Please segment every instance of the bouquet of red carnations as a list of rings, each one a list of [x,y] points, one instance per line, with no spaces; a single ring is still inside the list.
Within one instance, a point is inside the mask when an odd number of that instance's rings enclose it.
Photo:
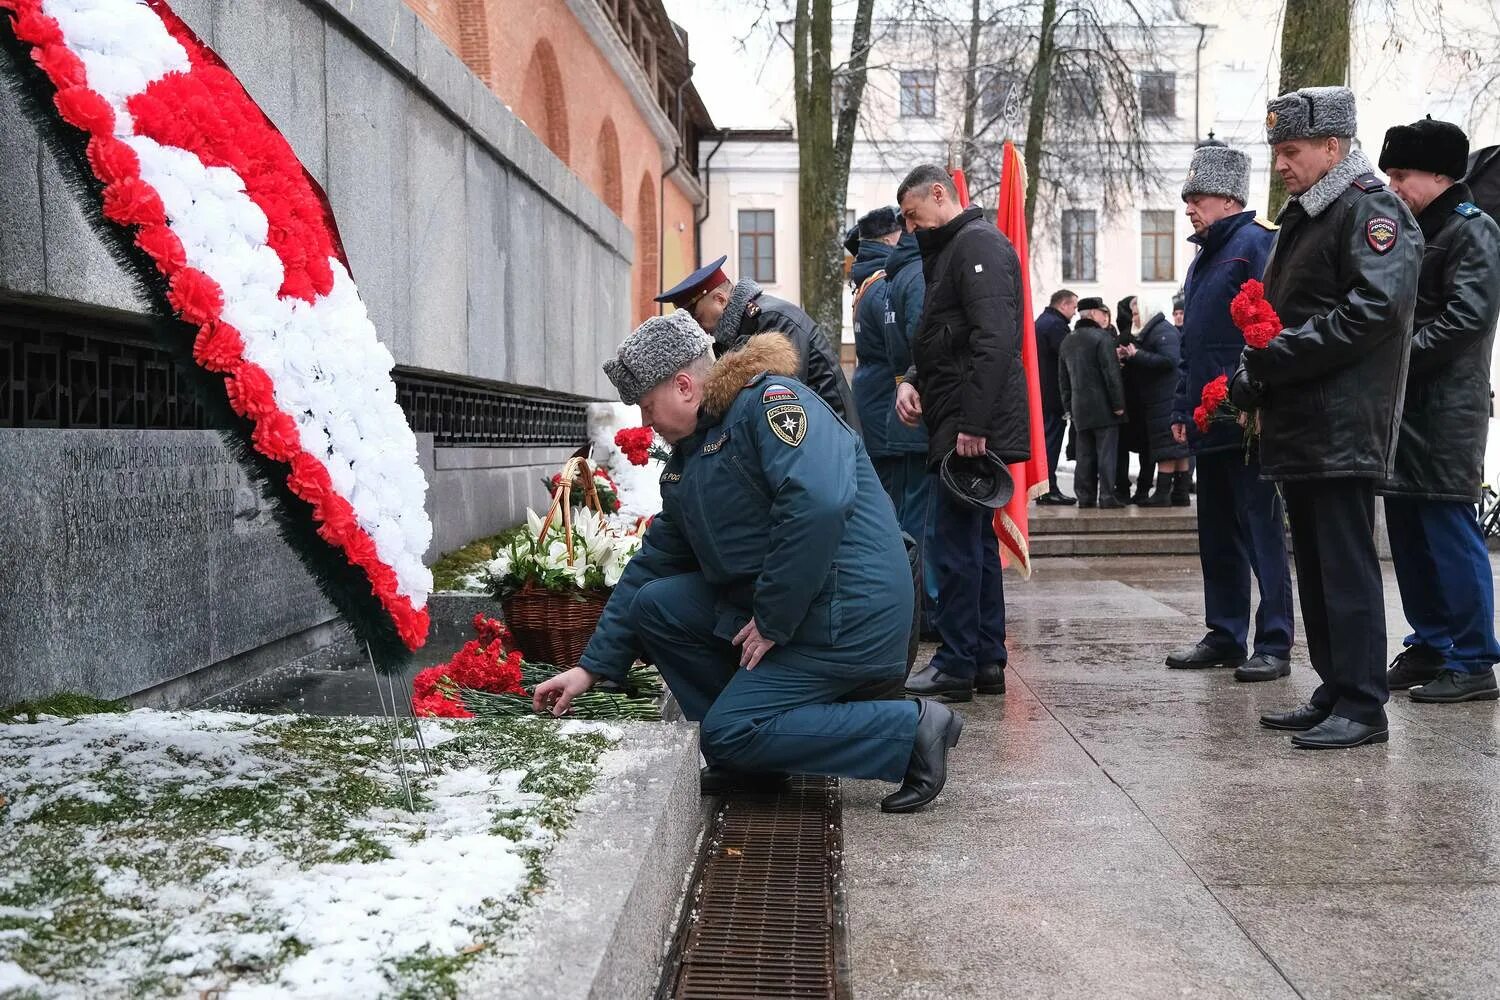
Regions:
[[[665,462],[670,456],[669,450],[659,442],[653,429],[649,427],[625,428],[618,431],[615,437],[615,444],[633,465],[643,466],[653,459]]]

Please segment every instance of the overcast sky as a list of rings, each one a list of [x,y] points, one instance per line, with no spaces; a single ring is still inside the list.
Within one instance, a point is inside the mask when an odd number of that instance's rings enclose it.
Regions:
[[[773,109],[775,98],[760,82],[771,41],[772,29],[767,22],[757,26],[761,13],[759,4],[721,0],[663,0],[670,17],[689,33],[690,58],[695,62],[694,83],[716,124],[721,127],[766,127],[780,124]]]

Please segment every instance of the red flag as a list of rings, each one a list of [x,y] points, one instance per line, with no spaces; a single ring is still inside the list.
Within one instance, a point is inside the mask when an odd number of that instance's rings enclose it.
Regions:
[[[1016,489],[1010,503],[995,515],[994,524],[1003,564],[1015,564],[1024,579],[1030,577],[1032,568],[1029,552],[1029,504],[1031,499],[1047,491],[1049,483],[1041,402],[1039,370],[1029,276],[1029,243],[1025,221],[1025,183],[1023,166],[1012,143],[1008,140],[1004,143],[1000,191],[997,207],[997,225],[1014,246],[1020,262],[1022,327],[1022,363],[1025,374],[1031,443],[1029,460],[1008,466]],[[968,207],[967,184],[962,169],[952,172],[961,205]]]

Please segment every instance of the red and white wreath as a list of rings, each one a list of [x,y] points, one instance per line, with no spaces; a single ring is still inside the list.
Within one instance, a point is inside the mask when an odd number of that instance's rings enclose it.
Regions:
[[[65,123],[87,134],[87,165],[102,186],[102,214],[132,234],[168,284],[167,300],[177,316],[197,329],[192,355],[202,368],[222,375],[230,406],[254,425],[249,444],[261,454],[286,466],[287,489],[310,505],[319,536],[361,570],[403,644],[413,650],[426,642],[431,574],[421,561],[433,534],[423,503],[427,485],[418,462],[416,441],[397,402],[391,353],[380,342],[353,281],[326,198],[286,141],[217,56],[160,0],[0,0],[13,32],[54,87],[53,104]]]

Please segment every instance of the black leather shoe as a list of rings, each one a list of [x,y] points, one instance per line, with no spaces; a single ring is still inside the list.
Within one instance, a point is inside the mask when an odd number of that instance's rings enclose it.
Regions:
[[[1290,659],[1263,653],[1256,653],[1235,670],[1234,677],[1237,682],[1256,682],[1274,680],[1291,675]]]
[[[986,695],[999,695],[1005,693],[1006,688],[1004,664],[994,663],[979,666],[975,681],[974,689],[976,693]]]
[[[1095,508],[1099,505],[1096,501],[1088,500],[1078,500],[1077,505],[1082,509],[1091,509]]]
[[[938,670],[929,663],[909,676],[906,681],[905,691],[910,694],[928,697],[942,697],[953,701],[966,702],[971,701],[973,696],[973,680],[951,676]]]
[[[1113,497],[1107,497],[1101,499],[1098,504],[1099,509],[1122,509],[1126,505],[1118,499]]]
[[[1330,714],[1322,723],[1291,738],[1292,745],[1300,749],[1341,749],[1388,741],[1388,728],[1386,724],[1368,725]]]
[[[888,813],[912,812],[930,803],[942,790],[946,781],[946,761],[948,751],[957,745],[963,725],[963,718],[941,703],[927,699],[918,699],[919,714],[912,754],[902,786],[881,801],[881,810]]]
[[[719,796],[733,794],[776,794],[785,788],[789,775],[779,772],[752,772],[740,771],[718,765],[710,764],[700,769],[700,794],[706,796]]]
[[[1074,498],[1066,496],[1059,491],[1052,491],[1037,498],[1036,503],[1040,506],[1072,506],[1077,502]]]
[[[1308,704],[1288,712],[1263,714],[1260,718],[1260,725],[1268,729],[1292,731],[1308,731],[1321,724],[1331,716],[1330,711]]]
[[[1387,671],[1387,682],[1389,690],[1407,690],[1436,680],[1443,671],[1445,661],[1440,653],[1426,646],[1409,646],[1396,656]]]
[[[1185,647],[1169,654],[1166,658],[1166,664],[1169,668],[1178,669],[1238,668],[1247,661],[1244,655],[1217,649],[1205,642],[1200,642],[1191,647]]]
[[[1500,699],[1500,692],[1493,669],[1478,673],[1469,673],[1446,668],[1436,679],[1410,690],[1409,696],[1412,701],[1426,703],[1451,703]]]

